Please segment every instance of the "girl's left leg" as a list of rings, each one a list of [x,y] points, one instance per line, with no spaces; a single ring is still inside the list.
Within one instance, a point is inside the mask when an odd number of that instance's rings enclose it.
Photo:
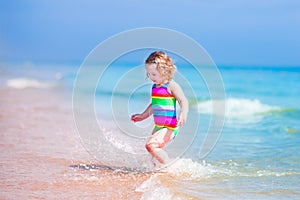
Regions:
[[[165,145],[173,139],[174,135],[173,131],[166,128],[163,128],[154,133],[147,142],[146,144],[146,148],[150,154],[160,162],[160,163],[164,164],[168,162],[169,158],[167,154],[163,149]]]

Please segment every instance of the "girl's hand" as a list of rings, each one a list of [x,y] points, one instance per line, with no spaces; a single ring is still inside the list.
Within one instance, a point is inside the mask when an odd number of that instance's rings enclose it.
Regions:
[[[150,104],[142,114],[135,114],[131,116],[131,120],[134,122],[142,121],[143,120],[147,118],[151,115],[152,115],[152,104]]]
[[[177,125],[180,126],[184,125],[186,123],[187,115],[188,114],[180,113],[178,118]]]
[[[144,118],[142,114],[135,114],[131,116],[131,120],[134,122],[142,121]]]

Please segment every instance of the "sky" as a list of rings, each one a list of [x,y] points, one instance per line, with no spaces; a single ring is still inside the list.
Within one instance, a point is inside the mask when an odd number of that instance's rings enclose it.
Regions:
[[[107,1],[99,0],[75,0],[71,1],[53,0],[44,1],[36,0],[0,0],[0,61],[59,63],[81,63],[89,52],[101,42],[114,35],[127,30],[145,27],[157,27],[171,29],[182,33],[194,39],[204,48],[218,65],[300,66],[300,0],[292,0],[199,0],[174,1],[168,0],[111,0]]]

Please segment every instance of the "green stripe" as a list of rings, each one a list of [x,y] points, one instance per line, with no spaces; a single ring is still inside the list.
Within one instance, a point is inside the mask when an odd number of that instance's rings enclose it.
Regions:
[[[161,105],[170,105],[168,106],[172,105],[173,106],[175,104],[176,100],[175,98],[164,99],[156,98],[153,97],[152,100],[152,104]]]
[[[174,132],[174,138],[178,135],[179,129],[178,127],[174,128],[166,127],[162,126],[158,126],[156,124],[155,128],[155,131],[158,131],[163,128],[167,128],[174,131],[173,134]]]

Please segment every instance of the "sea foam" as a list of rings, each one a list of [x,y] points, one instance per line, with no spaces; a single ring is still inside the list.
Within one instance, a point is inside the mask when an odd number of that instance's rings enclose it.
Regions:
[[[172,163],[164,169],[162,173],[154,173],[145,181],[134,190],[137,192],[141,192],[142,194],[141,200],[154,200],[158,199],[171,200],[179,200],[188,199],[174,192],[176,187],[174,189],[173,180],[177,180],[181,182],[183,180],[190,181],[194,181],[206,179],[213,176],[217,176],[221,173],[222,174],[226,173],[226,171],[218,169],[212,165],[208,164],[204,161],[200,162],[194,161],[190,159],[185,158],[181,158]]]
[[[43,89],[48,89],[53,88],[57,86],[57,84],[53,82],[45,82],[39,81],[35,79],[25,78],[13,78],[15,79],[11,79],[7,80],[6,85],[9,87],[16,89],[34,88]]]
[[[261,103],[258,99],[246,99],[230,98],[225,100],[225,102],[221,100],[210,100],[199,102],[197,106],[198,110],[198,112],[204,114],[208,114],[225,115],[225,117],[230,118],[237,118],[251,116],[260,115],[273,111],[279,110],[282,108],[275,106],[273,106]],[[225,105],[225,113],[222,113],[217,110],[213,110],[213,105],[217,106],[216,107],[220,106]]]
[[[220,173],[224,173],[224,171],[220,170],[215,167],[211,165],[206,163],[204,160],[200,162],[194,161],[190,159],[184,158],[180,158],[169,166],[167,168],[168,173],[169,173],[174,176],[179,177],[182,179],[194,180],[203,179],[210,178],[208,177],[214,176]]]
[[[162,184],[157,174],[153,174],[155,175],[150,176],[150,178],[145,181],[139,186],[134,190],[137,192],[141,192],[143,193],[141,199],[142,200],[155,200],[159,199],[170,200],[174,199],[174,195],[166,185]]]

